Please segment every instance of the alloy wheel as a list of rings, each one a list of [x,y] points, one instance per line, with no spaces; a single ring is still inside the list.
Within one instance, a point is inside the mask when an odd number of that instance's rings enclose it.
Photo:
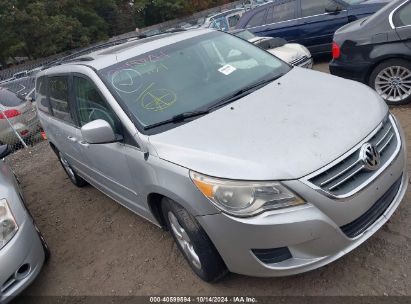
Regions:
[[[64,157],[60,151],[59,153],[59,157],[62,164],[69,177],[72,181],[76,181],[76,179],[75,174],[73,170],[70,166],[68,162]]]
[[[196,252],[188,235],[183,227],[181,226],[176,217],[170,210],[168,214],[169,221],[172,229],[172,231],[181,247],[188,258],[191,262],[196,268],[201,269],[201,263],[197,253]]]
[[[375,88],[377,92],[381,97],[390,102],[401,102],[411,96],[411,71],[405,67],[399,66],[392,66],[384,69],[378,74],[375,80]]]

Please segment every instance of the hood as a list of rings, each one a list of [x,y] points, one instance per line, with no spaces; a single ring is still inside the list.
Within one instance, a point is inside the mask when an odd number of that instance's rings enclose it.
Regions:
[[[290,63],[305,56],[311,57],[310,56],[310,55],[303,51],[301,47],[300,48],[298,44],[287,44],[283,46],[273,49],[267,51],[279,58],[288,63]]]
[[[251,94],[235,102],[212,113],[178,127],[157,135],[150,136],[150,142],[156,150],[159,157],[165,160],[207,175],[218,177],[242,180],[287,180],[301,178],[323,167],[347,152],[374,130],[387,114],[388,108],[376,93],[364,85],[316,71],[298,68],[293,68],[290,72],[278,80]]]

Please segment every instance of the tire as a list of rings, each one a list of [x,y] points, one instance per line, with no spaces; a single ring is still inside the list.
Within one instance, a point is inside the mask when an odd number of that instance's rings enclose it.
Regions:
[[[70,180],[75,186],[79,187],[83,187],[87,185],[88,184],[84,179],[77,175],[77,174],[73,168],[70,165],[64,156],[60,151],[57,151],[57,153],[60,163]]]
[[[411,62],[401,59],[390,59],[378,65],[373,71],[370,76],[369,83],[370,87],[376,90],[379,95],[390,105],[403,105],[411,102]]]
[[[228,272],[227,267],[213,244],[206,233],[194,217],[186,210],[170,199],[164,198],[162,201],[162,213],[168,228],[181,252],[182,253],[192,269],[201,279],[207,282],[215,282],[223,278]],[[181,228],[183,232],[180,237],[176,233],[181,233]]]

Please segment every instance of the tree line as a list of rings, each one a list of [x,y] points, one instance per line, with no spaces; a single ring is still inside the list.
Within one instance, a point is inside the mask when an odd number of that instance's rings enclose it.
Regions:
[[[230,2],[230,0],[0,0],[0,64],[5,66],[8,59],[23,56],[32,59],[45,57],[69,50],[89,45],[117,35],[132,31],[137,27],[144,27],[192,14],[199,11]]]

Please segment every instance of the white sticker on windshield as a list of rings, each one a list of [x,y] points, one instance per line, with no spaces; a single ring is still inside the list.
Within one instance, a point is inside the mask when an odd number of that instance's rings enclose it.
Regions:
[[[227,76],[231,74],[235,71],[236,71],[236,68],[228,64],[224,66],[218,70],[221,73]]]

